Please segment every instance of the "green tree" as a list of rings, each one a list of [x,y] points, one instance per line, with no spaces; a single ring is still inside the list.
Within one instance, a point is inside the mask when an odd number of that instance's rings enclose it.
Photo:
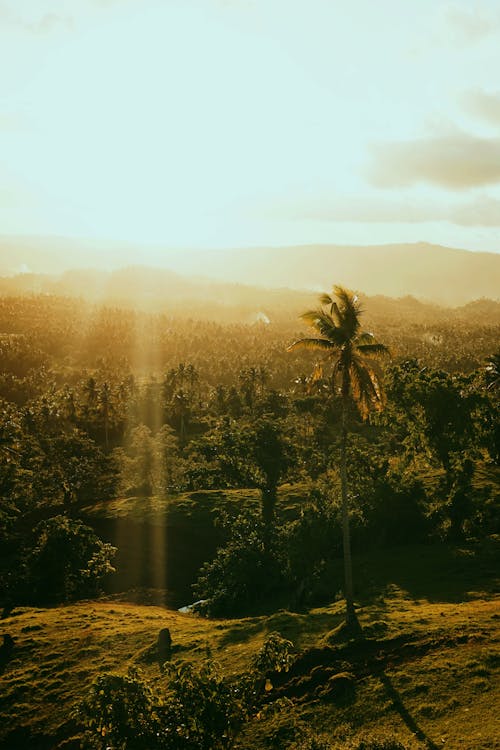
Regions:
[[[106,453],[109,451],[109,422],[110,412],[113,408],[112,399],[112,393],[110,385],[106,382],[104,382],[98,394],[98,399],[103,422]]]
[[[33,545],[26,558],[28,600],[32,600],[39,604],[54,603],[73,600],[88,596],[95,596],[98,592],[102,578],[115,570],[112,566],[111,562],[116,552],[116,548],[98,538],[93,529],[79,520],[60,515],[41,522],[33,531]]]
[[[485,368],[485,380],[487,385],[487,389],[493,391],[498,391],[500,388],[500,351],[490,356],[486,360],[487,364]]]
[[[474,454],[477,450],[478,436],[475,422],[477,410],[481,408],[481,395],[474,385],[472,376],[456,374],[421,366],[417,360],[410,360],[390,369],[387,374],[386,388],[390,403],[390,410],[394,416],[391,423],[398,425],[400,444],[411,458],[420,454],[443,467],[446,477],[446,490],[450,489],[455,479],[455,462],[467,452]]]
[[[375,341],[373,334],[361,331],[361,305],[356,295],[343,287],[335,286],[333,295],[323,294],[319,297],[320,307],[303,313],[301,318],[318,333],[319,337],[302,338],[288,347],[288,352],[300,348],[320,350],[325,353],[327,363],[331,366],[330,387],[336,394],[339,381],[342,406],[341,427],[341,467],[342,531],[343,541],[346,611],[346,622],[349,627],[357,627],[357,620],[354,607],[351,551],[349,525],[349,510],[347,469],[348,415],[350,403],[354,402],[364,420],[372,408],[381,409],[385,403],[379,374],[371,359],[389,353],[384,345]],[[316,366],[313,381],[323,378],[323,364]]]
[[[265,416],[257,421],[250,437],[250,456],[255,465],[254,480],[261,492],[262,510],[262,519],[264,523],[266,532],[265,543],[266,549],[269,545],[270,531],[274,522],[274,518],[278,486],[292,461],[291,445],[284,435],[280,424],[275,420]]]

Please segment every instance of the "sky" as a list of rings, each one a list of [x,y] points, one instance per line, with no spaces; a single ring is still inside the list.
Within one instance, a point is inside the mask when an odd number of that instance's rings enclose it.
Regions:
[[[422,241],[475,250],[500,252],[500,3],[496,0],[442,2],[436,0],[99,0],[0,0],[0,235],[49,235],[124,241],[158,247],[239,247],[312,243],[373,244]]]

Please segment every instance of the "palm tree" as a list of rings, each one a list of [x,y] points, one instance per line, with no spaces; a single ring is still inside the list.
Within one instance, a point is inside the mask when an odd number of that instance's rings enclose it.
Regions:
[[[325,352],[326,360],[332,365],[331,388],[335,392],[337,388],[337,381],[340,380],[340,393],[342,401],[341,471],[342,529],[343,538],[346,616],[346,622],[349,627],[359,628],[354,608],[349,522],[347,467],[347,439],[348,435],[347,420],[349,406],[352,400],[365,420],[372,408],[381,409],[385,403],[379,375],[370,358],[387,354],[388,350],[384,345],[376,342],[372,334],[360,331],[361,306],[356,295],[343,287],[335,286],[333,296],[323,293],[319,298],[321,306],[317,309],[305,312],[300,317],[319,333],[320,337],[300,339],[287,348],[289,352],[298,348],[317,349]],[[312,380],[319,380],[323,375],[323,365],[317,365]]]

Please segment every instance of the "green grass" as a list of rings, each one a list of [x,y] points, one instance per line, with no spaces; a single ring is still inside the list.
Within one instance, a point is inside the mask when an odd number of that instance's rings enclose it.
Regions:
[[[355,647],[330,636],[342,620],[342,601],[301,613],[281,610],[272,614],[229,620],[210,620],[111,598],[49,609],[19,609],[1,623],[0,633],[9,632],[15,639],[15,651],[0,677],[0,747],[10,748],[56,748],[79,731],[70,714],[94,678],[105,671],[125,672],[129,666],[139,666],[153,680],[161,679],[153,648],[160,628],[170,627],[177,660],[205,660],[208,650],[228,674],[242,672],[269,632],[276,631],[293,641],[300,655],[295,673],[275,688],[276,694],[292,695],[292,704],[286,713],[252,721],[242,738],[243,748],[279,747],[279,737],[292,736],[298,727],[307,726],[330,735],[348,723],[354,732],[376,728],[393,732],[409,740],[416,735],[449,750],[484,750],[495,747],[500,711],[499,665],[500,607],[496,593],[494,541],[484,548],[456,550],[434,547],[399,550],[356,561],[360,616],[367,642]],[[310,671],[317,665],[354,674],[355,692],[347,701],[318,696]]]
[[[83,508],[83,514],[89,518],[122,519],[157,521],[167,514],[173,522],[181,519],[203,524],[212,519],[222,510],[233,512],[242,507],[252,507],[256,509],[260,508],[260,490],[250,489],[201,490],[163,496],[144,497],[140,496],[121,498],[110,501],[102,502]],[[310,492],[310,486],[306,482],[297,484],[285,484],[280,487],[278,509],[281,515],[285,517],[296,516],[299,508]]]

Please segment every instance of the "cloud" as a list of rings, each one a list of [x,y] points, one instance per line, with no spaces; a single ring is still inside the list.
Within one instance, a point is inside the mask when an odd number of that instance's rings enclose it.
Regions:
[[[435,213],[435,206],[431,203],[408,201],[395,201],[376,197],[333,196],[313,198],[309,197],[296,199],[293,203],[283,204],[272,213],[288,218],[294,217],[318,221],[376,223],[391,223],[395,222],[414,223],[419,223],[430,220],[430,215]]]
[[[53,32],[62,29],[71,30],[74,25],[74,21],[72,17],[68,16],[63,16],[53,13],[46,13],[38,20],[34,22],[24,23],[26,29],[34,33],[44,34]]]
[[[500,227],[500,200],[486,195],[478,196],[471,200],[457,203],[439,202],[422,198],[409,200],[379,198],[378,196],[366,196],[362,197],[334,195],[330,197],[298,197],[294,200],[274,204],[272,208],[265,212],[268,218],[277,219],[291,219],[341,223],[404,224],[416,224],[432,222],[445,222],[466,227]]]
[[[500,200],[492,197],[482,196],[468,203],[454,207],[450,212],[449,219],[452,223],[463,226],[500,227]]]
[[[489,15],[487,10],[478,5],[473,9],[467,9],[462,6],[456,5],[447,5],[444,11],[444,21],[447,34],[451,34],[452,40],[459,43],[467,42],[470,43],[475,43],[496,32],[500,29],[500,17]]]
[[[415,139],[410,141],[381,144],[371,147],[371,162],[367,171],[368,179],[376,186],[385,188],[410,186],[419,183],[426,183],[450,189],[459,190],[480,186],[500,183],[500,138],[491,139],[478,137],[460,132],[443,136]]]
[[[52,12],[47,12],[33,20],[29,20],[24,16],[14,11],[6,4],[0,2],[0,20],[7,25],[16,28],[35,34],[48,34],[60,30],[71,30],[74,25],[74,21],[73,17]]]
[[[492,124],[500,126],[500,92],[488,93],[478,87],[463,94],[462,101],[465,109],[469,112]]]

